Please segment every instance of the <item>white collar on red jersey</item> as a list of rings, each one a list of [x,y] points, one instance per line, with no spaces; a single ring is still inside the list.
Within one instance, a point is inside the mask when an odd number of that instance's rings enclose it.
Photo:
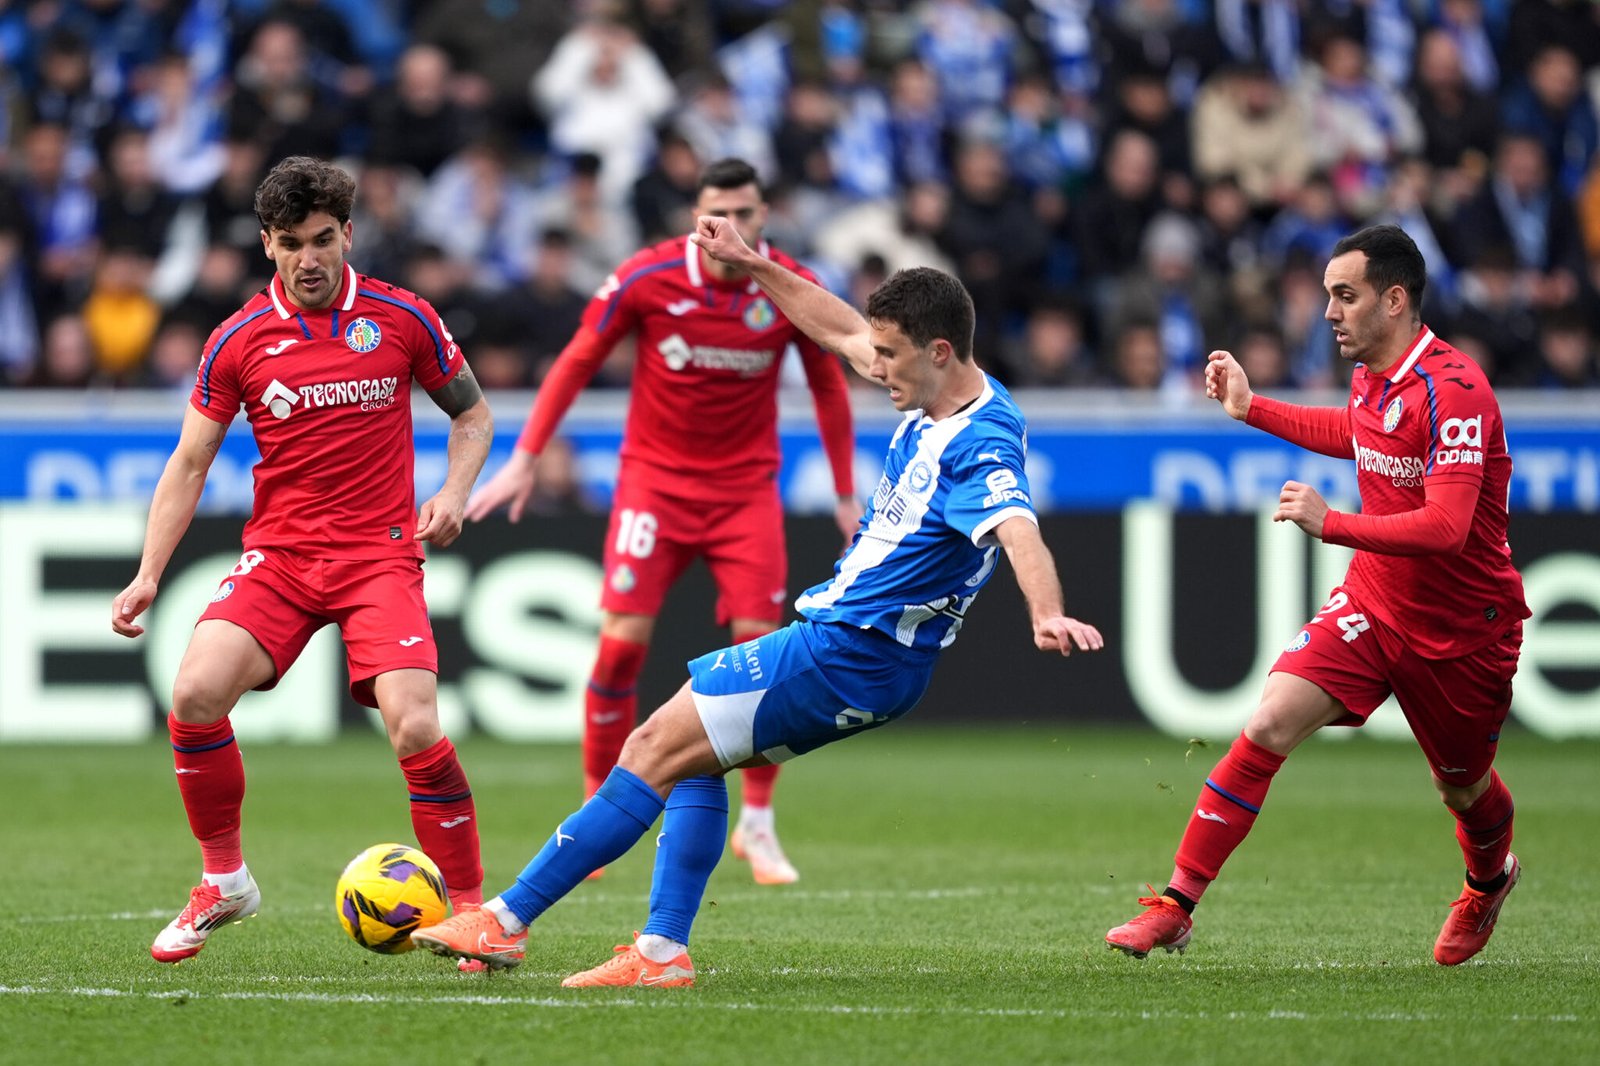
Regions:
[[[686,250],[685,261],[686,273],[691,284],[696,287],[703,287],[706,283],[703,278],[698,247],[691,244],[686,244]],[[757,250],[760,255],[765,258],[770,258],[770,249],[767,240],[763,237],[758,243]],[[746,287],[746,291],[751,294],[759,292],[759,285],[752,279]]]
[[[275,272],[269,285],[269,293],[275,308],[281,319],[290,319],[297,311],[292,309],[282,288],[281,279]],[[344,298],[340,311],[348,311],[353,307],[357,292],[356,273],[349,263],[345,263]]]
[[[1387,376],[1392,383],[1397,383],[1414,365],[1424,352],[1436,339],[1432,330],[1424,325],[1419,335],[1405,357]]]

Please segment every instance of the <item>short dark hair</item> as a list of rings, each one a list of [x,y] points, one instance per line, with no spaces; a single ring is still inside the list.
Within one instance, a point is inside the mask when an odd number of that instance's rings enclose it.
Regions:
[[[898,270],[873,292],[867,301],[866,316],[872,323],[891,323],[899,327],[917,347],[927,347],[936,339],[946,339],[952,346],[959,361],[966,362],[972,360],[975,323],[975,312],[972,300],[964,286],[950,274],[927,266]]]
[[[1413,315],[1420,315],[1422,300],[1427,278],[1425,260],[1412,239],[1398,225],[1382,224],[1365,228],[1338,241],[1333,250],[1334,257],[1355,251],[1363,252],[1367,258],[1363,277],[1381,294],[1397,284],[1407,291]]]
[[[759,194],[763,192],[758,175],[754,167],[744,160],[736,158],[724,158],[708,164],[701,172],[696,189],[697,193],[707,188],[727,190],[741,188],[747,185],[755,185]]]
[[[355,181],[346,171],[322,160],[307,156],[289,156],[274,166],[258,187],[253,207],[262,228],[269,233],[275,230],[287,230],[305,221],[312,213],[324,212],[332,216],[342,225],[349,221],[355,196]]]

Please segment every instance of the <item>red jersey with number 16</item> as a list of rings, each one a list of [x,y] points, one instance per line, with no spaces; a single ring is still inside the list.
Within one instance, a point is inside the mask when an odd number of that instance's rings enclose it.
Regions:
[[[729,499],[773,480],[781,462],[777,434],[777,386],[786,346],[795,343],[814,388],[836,395],[844,411],[846,385],[837,361],[792,324],[750,278],[725,283],[703,269],[699,250],[682,235],[639,252],[621,265],[592,298],[582,321],[608,349],[637,330],[633,391],[620,455],[624,464],[648,467],[649,483],[661,492],[691,498]],[[761,241],[759,251],[815,284],[816,278],[795,260]]]
[[[1513,565],[1507,539],[1507,503],[1511,466],[1500,409],[1485,375],[1473,361],[1423,327],[1403,359],[1384,375],[1358,365],[1353,374],[1348,415],[1363,514],[1388,515],[1419,509],[1425,502],[1425,481],[1455,481],[1479,487],[1466,543],[1458,554],[1393,555],[1357,550],[1345,582],[1360,593],[1363,602],[1428,658],[1452,658],[1469,654],[1499,638],[1516,620],[1529,616],[1520,576]]]
[[[435,310],[417,295],[357,273],[347,265],[341,290],[326,309],[302,310],[289,301],[278,278],[214,331],[205,346],[190,404],[207,417],[227,425],[242,406],[262,457],[254,469],[255,501],[243,534],[244,548],[281,547],[314,557],[357,559],[423,555],[415,540],[414,449],[410,400],[413,377],[429,393],[445,386],[463,366],[463,357]]]

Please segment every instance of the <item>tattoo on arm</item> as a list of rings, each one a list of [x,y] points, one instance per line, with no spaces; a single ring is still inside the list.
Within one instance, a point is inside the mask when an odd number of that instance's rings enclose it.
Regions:
[[[463,363],[462,367],[450,381],[440,388],[429,393],[431,400],[452,420],[477,404],[484,396],[469,366]]]

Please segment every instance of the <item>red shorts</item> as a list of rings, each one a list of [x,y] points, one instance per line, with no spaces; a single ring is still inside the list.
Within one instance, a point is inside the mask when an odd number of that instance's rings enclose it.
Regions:
[[[310,558],[281,548],[249,549],[221,584],[201,619],[223,619],[248,631],[274,660],[275,677],[259,688],[271,689],[295,661],[314,632],[330,623],[338,624],[346,650],[352,697],[364,706],[377,707],[372,682],[376,676],[395,669],[418,668],[437,673],[437,655],[424,598],[421,560],[408,557],[351,560]]]
[[[787,561],[781,501],[775,483],[736,501],[705,502],[662,494],[626,475],[616,486],[603,560],[605,581],[600,604],[605,611],[657,616],[669,588],[698,556],[705,559],[718,589],[717,625],[728,625],[734,618],[780,623],[786,604]]]
[[[1327,604],[1277,659],[1272,669],[1310,680],[1344,705],[1349,715],[1333,724],[1359,727],[1392,692],[1438,778],[1459,787],[1475,783],[1489,771],[1509,707],[1522,639],[1522,621],[1511,623],[1499,640],[1470,654],[1453,659],[1428,659],[1416,654],[1402,635],[1363,608],[1347,587],[1335,588]]]

